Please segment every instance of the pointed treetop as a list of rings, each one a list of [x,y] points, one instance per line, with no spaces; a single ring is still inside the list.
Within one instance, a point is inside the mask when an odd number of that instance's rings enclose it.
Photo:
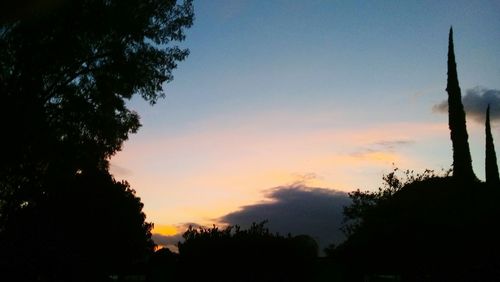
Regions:
[[[454,28],[450,27],[449,35],[448,54],[448,80],[447,91],[450,86],[455,87],[453,86],[459,87],[458,84],[458,80],[456,68],[456,64],[454,51],[453,34],[453,29]]]
[[[449,32],[449,40],[448,51],[448,55],[452,54],[454,58],[454,52],[453,35],[453,29],[451,25]]]
[[[473,171],[470,151],[468,141],[468,135],[466,127],[466,120],[465,113],[461,98],[461,92],[458,79],[454,50],[453,39],[453,30],[451,26],[449,35],[448,58],[448,74],[446,91],[448,92],[448,103],[449,121],[450,135],[453,147],[453,176],[466,180],[475,180],[477,179]]]

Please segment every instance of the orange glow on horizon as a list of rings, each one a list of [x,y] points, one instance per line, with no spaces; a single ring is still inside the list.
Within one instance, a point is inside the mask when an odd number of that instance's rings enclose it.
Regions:
[[[179,231],[175,226],[169,225],[159,224],[155,224],[153,229],[152,232],[153,233],[159,234],[167,236],[171,236],[179,233]]]
[[[140,194],[145,203],[145,210],[149,220],[157,224],[152,232],[169,236],[180,233],[185,223],[196,223],[209,226],[222,216],[245,206],[269,201],[265,192],[272,188],[300,184],[307,186],[339,190],[347,192],[356,189],[375,189],[380,185],[381,177],[395,166],[402,168],[425,168],[424,156],[430,143],[439,140],[447,141],[447,123],[398,122],[358,128],[313,128],[305,130],[284,127],[271,119],[267,123],[250,118],[236,128],[209,126],[211,122],[200,130],[177,135],[137,140],[126,144],[124,151],[113,158],[112,165],[117,167],[117,175],[125,178]]]

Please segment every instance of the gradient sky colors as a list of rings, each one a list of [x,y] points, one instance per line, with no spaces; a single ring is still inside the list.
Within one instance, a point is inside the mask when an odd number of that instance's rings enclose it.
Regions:
[[[166,98],[153,107],[138,99],[131,100],[130,107],[139,112],[143,126],[111,160],[114,177],[127,180],[142,199],[148,219],[156,224],[155,232],[171,236],[181,231],[185,223],[209,224],[243,206],[270,201],[265,195],[269,188],[300,183],[307,186],[349,191],[356,189],[376,189],[381,183],[382,174],[391,171],[394,166],[414,170],[450,168],[452,155],[446,116],[435,106],[446,99],[446,57],[449,26],[453,24],[459,77],[463,96],[469,88],[500,89],[500,1],[195,1],[196,20],[183,45],[192,50],[188,59],[180,64],[173,82],[165,86]],[[468,117],[469,140],[476,174],[484,180],[484,130],[482,124]],[[500,131],[493,120],[494,139],[500,149]]]

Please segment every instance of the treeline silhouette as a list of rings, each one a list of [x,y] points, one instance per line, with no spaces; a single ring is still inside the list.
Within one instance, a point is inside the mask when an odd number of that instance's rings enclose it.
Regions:
[[[242,229],[238,226],[229,226],[224,228],[214,227],[210,228],[200,227],[196,228],[190,227],[183,235],[184,241],[178,244],[179,253],[175,254],[165,249],[157,251],[153,257],[149,277],[150,281],[288,281],[311,281],[315,274],[315,265],[318,253],[318,246],[312,238],[306,235],[293,236],[289,235],[284,236],[270,232],[265,226],[265,222],[252,224],[248,229]]]
[[[486,182],[479,181],[473,172],[465,117],[456,68],[452,29],[449,35],[447,84],[450,134],[453,148],[453,170],[442,175],[429,171],[415,175],[408,171],[403,179],[396,172],[384,176],[385,186],[374,192],[355,191],[350,194],[353,204],[345,209],[346,220],[343,229],[348,236],[346,242],[326,249],[327,258],[319,258],[317,243],[307,235],[294,236],[271,233],[262,222],[244,230],[237,226],[188,229],[178,246],[179,254],[162,249],[155,252],[151,234],[152,224],[145,221],[143,205],[127,182],[116,181],[109,171],[109,159],[140,126],[139,116],[125,105],[137,93],[152,104],[164,96],[163,84],[173,79],[172,72],[188,54],[188,50],[172,45],[185,39],[185,30],[192,26],[194,17],[192,1],[187,0],[179,4],[173,0],[75,0],[71,1],[48,1],[44,4],[34,1],[12,6],[2,4],[0,11],[0,118],[3,122],[0,167],[0,281],[7,281],[301,281],[446,281],[496,281],[500,276],[500,204],[500,183],[488,108],[486,110]]]

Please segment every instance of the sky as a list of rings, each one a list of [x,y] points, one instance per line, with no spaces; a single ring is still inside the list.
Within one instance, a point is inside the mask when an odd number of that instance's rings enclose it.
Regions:
[[[161,244],[173,243],[188,224],[246,224],[267,219],[272,231],[310,234],[324,245],[342,239],[339,230],[342,206],[348,204],[347,192],[357,189],[373,190],[382,185],[382,175],[391,172],[395,167],[420,172],[427,168],[439,171],[452,167],[452,153],[446,114],[446,61],[449,27],[453,25],[458,74],[467,113],[467,122],[474,169],[479,178],[484,179],[484,136],[483,113],[487,103],[492,103],[493,133],[495,140],[500,140],[500,49],[500,1],[276,1],[215,0],[211,1],[195,1],[195,22],[182,46],[190,49],[190,56],[174,72],[174,80],[164,86],[166,97],[153,106],[135,97],[128,104],[141,115],[142,127],[111,160],[111,169],[116,179],[126,179],[142,200],[147,219],[155,224],[155,240]]]

